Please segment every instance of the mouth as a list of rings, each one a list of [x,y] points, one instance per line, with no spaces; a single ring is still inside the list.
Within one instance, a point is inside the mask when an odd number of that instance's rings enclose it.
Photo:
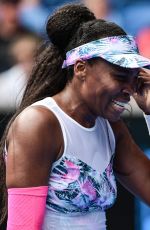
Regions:
[[[115,100],[112,100],[113,103],[118,106],[122,108],[123,108],[130,102],[123,102]]]
[[[129,101],[123,102],[124,101],[112,100],[113,106],[114,104],[115,110],[116,110],[120,113],[122,113],[125,109],[126,105],[128,105]]]

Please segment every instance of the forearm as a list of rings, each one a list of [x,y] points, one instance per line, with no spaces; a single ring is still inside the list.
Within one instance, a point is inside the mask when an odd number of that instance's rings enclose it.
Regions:
[[[123,187],[127,189],[128,191],[141,200],[149,206],[150,206],[150,180],[146,177],[139,178],[141,177],[139,172],[139,175],[132,174],[134,175],[122,175],[119,173],[115,173],[116,175],[117,180],[121,183]]]

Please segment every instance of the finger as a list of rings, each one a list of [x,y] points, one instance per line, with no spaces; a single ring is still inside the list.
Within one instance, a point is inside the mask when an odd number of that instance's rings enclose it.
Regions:
[[[135,90],[138,94],[143,95],[145,91],[145,90],[150,89],[150,81],[144,81],[144,79],[140,77],[137,79],[136,89]]]
[[[150,69],[146,68],[141,68],[140,71],[150,73]]]
[[[137,82],[138,81],[140,81],[138,80],[145,82],[150,82],[150,76],[144,75],[143,76],[142,75],[138,76]]]
[[[143,85],[146,86],[150,86],[150,82],[144,82]]]
[[[150,70],[148,69],[142,69],[144,68],[140,69],[139,75],[143,75],[141,76],[145,75],[150,76]]]

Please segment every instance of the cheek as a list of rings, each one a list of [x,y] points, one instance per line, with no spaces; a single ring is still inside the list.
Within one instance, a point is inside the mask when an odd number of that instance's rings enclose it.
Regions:
[[[103,97],[109,97],[109,95],[112,95],[121,89],[120,88],[119,86],[115,84],[110,82],[110,83],[105,84],[101,85],[102,86],[98,88],[97,93],[98,91],[100,96],[101,95]]]
[[[121,87],[119,83],[120,82],[116,82],[110,78],[103,76],[103,80],[102,78],[95,78],[95,77],[88,79],[83,83],[82,88],[82,95],[84,96],[85,100],[86,98],[91,101],[91,100],[95,101],[92,103],[96,103],[96,101],[99,105],[100,101],[102,104],[103,102],[111,99],[113,95],[114,95],[119,92],[120,92],[121,88]]]

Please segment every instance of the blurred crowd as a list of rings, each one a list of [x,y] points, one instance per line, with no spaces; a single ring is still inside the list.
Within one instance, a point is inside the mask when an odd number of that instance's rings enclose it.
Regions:
[[[121,26],[130,34],[136,36],[140,51],[143,55],[150,58],[150,0],[82,0],[78,1],[60,0],[0,0],[0,73],[0,111],[13,111],[18,105],[21,99],[28,78],[33,65],[36,51],[40,44],[47,39],[45,29],[46,20],[51,13],[58,7],[63,4],[71,2],[82,2],[94,12],[97,18],[103,18],[115,22]]]

